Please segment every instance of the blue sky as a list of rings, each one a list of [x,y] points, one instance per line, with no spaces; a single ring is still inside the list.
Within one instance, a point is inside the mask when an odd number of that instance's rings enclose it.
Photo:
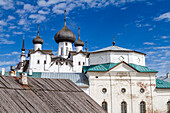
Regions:
[[[77,37],[78,35],[78,27],[80,27],[81,39],[88,42],[88,50],[92,51],[106,47],[111,46],[113,39],[112,37],[115,36],[116,44],[118,46],[146,53],[146,65],[151,68],[159,71],[158,75],[164,75],[168,72],[170,72],[170,1],[168,0],[21,0],[0,0],[0,68],[4,67],[8,70],[10,65],[16,65],[20,60],[20,56],[21,52],[23,33],[25,37],[25,43],[26,53],[28,53],[28,49],[31,49],[33,45],[32,40],[36,37],[37,33],[37,24],[40,23],[40,37],[44,39],[43,49],[53,49],[53,52],[56,53],[58,46],[54,39],[54,35],[63,27],[64,23],[64,9],[68,10],[67,11],[67,24],[68,28],[74,32]]]

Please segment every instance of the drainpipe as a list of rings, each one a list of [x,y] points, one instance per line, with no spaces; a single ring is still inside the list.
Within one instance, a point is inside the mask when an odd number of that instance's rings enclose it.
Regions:
[[[133,100],[132,93],[132,89],[131,80],[131,76],[129,71],[128,74],[129,72],[130,84],[130,89],[131,101],[131,113],[133,113],[133,103],[132,98]]]
[[[109,71],[110,81],[110,90],[111,102],[111,113],[113,113],[112,110],[112,86],[111,75]]]
[[[153,101],[152,92],[151,79],[151,75],[149,74],[150,81],[150,85],[151,97],[151,105],[152,113],[153,113]]]

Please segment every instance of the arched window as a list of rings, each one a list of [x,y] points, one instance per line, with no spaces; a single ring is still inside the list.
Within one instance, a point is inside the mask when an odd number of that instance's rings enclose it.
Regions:
[[[127,113],[127,104],[124,100],[121,104],[121,113]]]
[[[168,112],[166,113],[170,113],[170,101],[168,101],[167,104]]]
[[[105,101],[103,102],[102,103],[102,107],[107,113],[107,102]]]
[[[140,113],[146,113],[146,106],[144,101],[140,102]]]

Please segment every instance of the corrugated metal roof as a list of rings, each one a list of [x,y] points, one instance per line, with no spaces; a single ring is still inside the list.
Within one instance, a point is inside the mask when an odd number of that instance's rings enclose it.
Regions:
[[[149,69],[148,67],[134,64],[130,63],[128,64],[140,72],[159,72],[154,70],[153,69]]]
[[[5,113],[24,113],[28,112],[33,113],[106,113],[101,106],[97,104],[97,103],[78,87],[72,82],[69,80],[60,79],[56,79],[36,78],[28,77],[28,85],[25,85],[19,84],[19,78],[17,77],[5,76],[0,76],[0,112]]]
[[[102,71],[104,72],[109,70],[115,66],[121,63],[123,63],[125,62],[122,62],[118,63],[112,63],[102,64],[87,66],[83,66],[83,72],[86,73],[88,71],[99,71],[97,72]],[[149,67],[137,65],[135,64],[130,64],[132,63],[128,64],[126,65],[128,65],[140,72],[157,72],[157,71],[147,68]]]
[[[61,79],[68,79],[75,83],[77,86],[82,87],[88,87],[89,83],[87,76],[86,77],[84,73],[61,73],[47,72],[33,72],[32,75],[28,75],[30,74],[27,72],[26,72],[28,76],[28,77],[39,78],[46,78]],[[16,72],[16,76],[18,76],[20,75],[18,74],[22,72]],[[6,72],[5,75],[8,76],[9,74],[9,72]]]
[[[170,78],[164,78],[166,79],[162,80],[170,83]]]
[[[159,79],[156,79],[156,88],[170,88],[170,83],[167,82]]]

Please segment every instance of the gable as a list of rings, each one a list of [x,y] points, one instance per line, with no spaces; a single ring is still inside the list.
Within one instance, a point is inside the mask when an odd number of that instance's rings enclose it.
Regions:
[[[131,72],[135,72],[138,71],[134,69],[128,65],[124,63],[122,63],[118,65],[111,69],[110,71],[120,71]]]

